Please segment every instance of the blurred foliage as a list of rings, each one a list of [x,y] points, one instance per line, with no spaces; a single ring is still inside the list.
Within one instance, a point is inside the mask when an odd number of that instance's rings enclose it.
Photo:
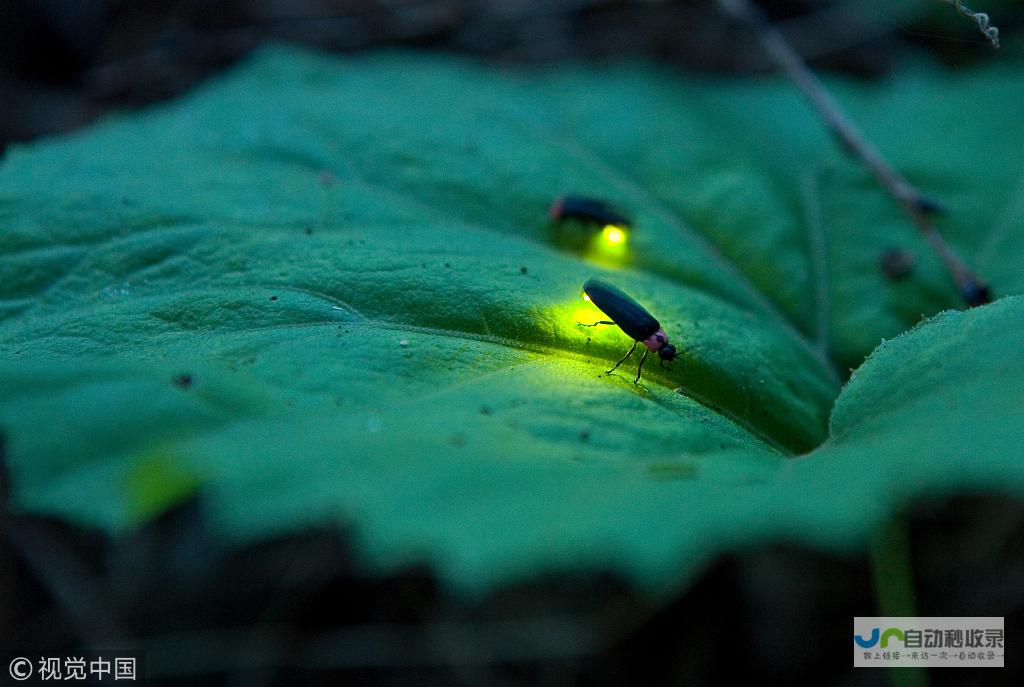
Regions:
[[[0,17],[0,95],[0,144],[74,128],[111,108],[146,103],[173,96],[267,41],[290,41],[332,51],[349,52],[387,45],[402,45],[518,63],[645,57],[687,70],[720,73],[764,72],[773,68],[751,36],[722,17],[711,0],[289,0],[90,0],[5,0]],[[866,76],[886,74],[893,66],[926,52],[955,67],[998,58],[1021,49],[1014,40],[1005,41],[1002,53],[992,50],[972,23],[938,0],[761,0],[797,49],[817,67]],[[987,11],[1006,38],[1024,22],[1024,7],[1013,0],[975,0],[976,10]]]

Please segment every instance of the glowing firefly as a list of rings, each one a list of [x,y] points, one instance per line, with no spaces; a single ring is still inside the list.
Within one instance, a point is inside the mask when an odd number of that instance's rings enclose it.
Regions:
[[[627,229],[632,223],[630,219],[602,200],[581,196],[567,195],[556,199],[552,204],[549,210],[550,217],[556,221],[572,219],[602,227],[602,238],[609,244],[617,245],[625,242],[627,235]]]
[[[666,334],[657,320],[642,306],[627,294],[609,283],[599,279],[593,278],[586,281],[583,287],[585,300],[591,302],[612,319],[581,326],[595,326],[599,324],[615,324],[634,340],[634,344],[629,350],[607,373],[611,373],[631,356],[639,343],[643,343],[645,347],[634,382],[638,384],[647,354],[655,351],[660,359],[659,364],[664,366],[665,362],[674,360],[677,354],[676,349],[669,341]]]

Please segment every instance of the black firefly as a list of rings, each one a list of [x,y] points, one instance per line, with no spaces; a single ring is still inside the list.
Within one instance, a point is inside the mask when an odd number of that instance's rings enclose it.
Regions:
[[[647,354],[656,351],[660,359],[659,364],[664,366],[665,362],[674,360],[677,354],[674,346],[669,343],[667,335],[659,323],[647,310],[631,297],[613,285],[600,279],[593,278],[586,281],[583,288],[585,294],[584,298],[592,302],[603,312],[610,317],[613,321],[602,321],[583,326],[595,326],[599,324],[615,324],[634,340],[633,346],[607,373],[612,372],[631,356],[639,343],[643,343],[645,348],[634,383],[638,383]]]
[[[558,221],[565,219],[575,219],[604,226],[627,227],[631,225],[630,219],[622,214],[607,203],[601,200],[582,196],[566,195],[555,200],[550,207],[549,214],[552,219]]]

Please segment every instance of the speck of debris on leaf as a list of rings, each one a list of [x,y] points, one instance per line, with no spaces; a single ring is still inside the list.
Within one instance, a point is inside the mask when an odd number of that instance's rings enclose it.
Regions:
[[[450,263],[446,262],[445,264],[444,262],[444,266],[445,268],[449,268],[451,267]]]
[[[520,273],[525,275],[526,274],[528,273],[528,269],[526,266],[522,266],[521,268],[520,266]]]
[[[992,298],[991,292],[987,284],[983,283],[972,277],[965,282],[961,288],[961,295],[969,306],[976,307],[991,302]]]
[[[404,348],[408,347],[409,343],[407,339],[401,339],[399,342],[400,347]]]
[[[492,410],[489,406],[483,405],[485,406],[480,406],[479,410],[480,414],[488,416],[492,415],[493,411]]]
[[[175,386],[183,389],[187,389],[192,387],[194,383],[194,379],[191,374],[183,373],[174,376],[172,380]]]
[[[657,463],[648,466],[648,472],[653,478],[660,479],[685,480],[691,480],[697,478],[698,470],[695,465],[683,463]]]
[[[935,199],[919,196],[915,199],[914,204],[919,211],[926,214],[935,214],[942,215],[946,214],[945,208]]]
[[[274,295],[270,297],[271,302],[272,301],[274,301],[278,300],[278,297],[275,295]]]
[[[914,254],[906,250],[899,248],[889,248],[879,257],[879,266],[884,275],[891,280],[899,280],[905,278],[911,271],[915,262],[915,258]]]

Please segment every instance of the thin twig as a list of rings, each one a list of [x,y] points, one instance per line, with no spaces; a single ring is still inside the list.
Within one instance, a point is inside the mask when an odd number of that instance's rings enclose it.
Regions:
[[[871,172],[887,192],[898,202],[942,260],[960,290],[961,295],[969,305],[974,306],[989,302],[991,298],[988,286],[974,274],[943,238],[932,222],[932,216],[941,212],[941,206],[935,201],[925,196],[891,165],[848,117],[822,83],[784,37],[767,19],[761,10],[748,0],[716,0],[719,7],[727,14],[753,28],[761,44],[771,58],[798,86],[833,133]]]
[[[977,12],[969,8],[962,4],[962,0],[939,0],[946,3],[954,5],[960,15],[973,20],[977,25],[980,32],[989,40],[993,47],[997,49],[1000,47],[999,40],[999,30],[990,24],[990,19],[989,15],[983,12]]]
[[[827,249],[821,209],[818,174],[812,171],[802,177],[800,185],[805,208],[805,222],[807,229],[811,268],[814,284],[817,326],[814,341],[816,348],[824,355],[828,355],[831,312],[830,298],[828,283]]]

